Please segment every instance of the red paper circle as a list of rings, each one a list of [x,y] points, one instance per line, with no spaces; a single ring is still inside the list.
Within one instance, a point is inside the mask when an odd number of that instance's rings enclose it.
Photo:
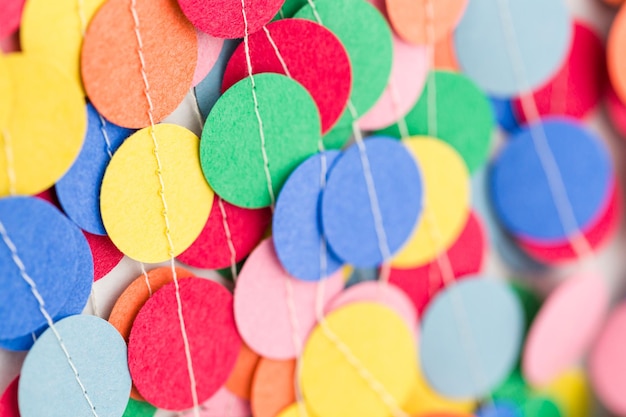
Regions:
[[[0,3],[0,38],[3,38],[15,32],[19,27],[25,0],[2,0]]]
[[[171,410],[182,410],[193,406],[190,381],[178,312],[175,283],[170,283],[160,289],[147,301],[135,319],[130,335],[128,348],[129,368],[134,383],[141,395],[149,402],[157,407]],[[183,313],[197,387],[198,398],[201,403],[207,400],[226,382],[235,364],[241,345],[241,340],[235,326],[232,295],[222,286],[214,282],[200,278],[190,278],[179,282]]]
[[[208,220],[200,235],[191,246],[178,257],[181,262],[194,267],[208,269],[218,269],[225,268],[231,265],[231,252],[229,247],[222,214],[219,202],[220,197],[216,196]],[[234,247],[237,263],[245,258],[258,244],[262,239],[271,221],[271,212],[270,208],[258,209],[246,209],[235,206],[221,199],[226,215],[227,223],[231,236],[232,243]]]
[[[97,281],[106,275],[116,266],[117,266],[124,256],[111,241],[107,236],[94,235],[83,231],[91,250],[94,266],[94,281]]]
[[[20,417],[19,409],[18,404],[18,389],[19,377],[16,377],[11,383],[0,397],[0,417]]]
[[[302,19],[286,19],[267,24],[267,29],[279,52],[291,77],[304,86],[314,99],[319,110],[322,124],[322,134],[331,129],[344,111],[351,92],[352,78],[349,57],[341,42],[332,32],[317,23]],[[269,72],[287,75],[278,57],[265,32],[261,31],[249,37],[250,57],[254,74]],[[249,75],[243,43],[234,52],[225,70],[222,88],[223,92]]]

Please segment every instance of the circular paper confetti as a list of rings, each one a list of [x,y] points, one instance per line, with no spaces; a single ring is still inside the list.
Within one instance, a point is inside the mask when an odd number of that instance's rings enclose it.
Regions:
[[[92,316],[80,315],[66,318],[56,324],[57,330],[94,407],[99,417],[113,417],[122,415],[127,404],[131,382],[127,364],[126,347],[123,340],[111,325],[102,319]],[[22,369],[19,386],[19,409],[22,417],[56,416],[60,417],[69,415],[80,416],[94,414],[77,382],[75,374],[71,367],[52,330],[48,330],[37,341],[27,356]]]
[[[608,89],[606,97],[606,105],[607,113],[613,126],[620,136],[626,137],[626,106],[621,100],[618,96],[613,87]]]
[[[170,249],[177,256],[189,247],[199,235],[208,218],[213,199],[213,192],[207,184],[202,174],[198,154],[198,138],[191,132],[182,127],[166,124],[160,124],[154,127],[154,137],[151,128],[142,129],[126,140],[113,157],[105,173],[102,185],[100,202],[103,222],[111,240],[126,255],[141,262],[150,263],[162,262],[170,258]],[[158,156],[160,160],[167,210],[173,247],[170,248],[166,234],[166,228],[156,154],[154,140],[158,143]]]
[[[305,159],[316,152],[320,136],[319,114],[312,98],[300,84],[282,75],[265,73],[254,76],[255,89],[259,107],[255,105],[250,77],[239,82],[229,89],[218,101],[209,115],[202,134],[201,149],[202,167],[206,178],[218,195],[228,202],[241,207],[252,208],[266,207],[273,203],[268,188],[268,174],[271,179],[272,190],[276,197],[290,172]],[[262,121],[263,133],[262,138],[256,110]],[[263,142],[268,161],[264,159]]]
[[[195,87],[208,75],[218,62],[225,40],[212,37],[196,29],[198,48],[197,63],[195,72],[193,77],[192,84]]]
[[[124,256],[113,244],[108,237],[104,236],[94,235],[84,232],[84,234],[91,250],[94,267],[94,281],[97,281],[107,275],[111,270],[117,266]]]
[[[18,389],[19,377],[12,381],[4,392],[0,397],[0,417],[20,417],[18,403]]]
[[[129,340],[128,365],[134,382],[140,393],[149,402],[157,407],[172,410],[180,410],[193,406],[185,349],[182,337],[177,305],[176,286],[173,282],[163,287],[146,302],[135,319]],[[197,384],[197,393],[199,400],[203,402],[211,397],[226,381],[236,361],[241,343],[234,321],[232,306],[232,296],[225,288],[216,283],[200,278],[190,278],[179,282],[181,303],[192,363]]]
[[[295,360],[274,360],[267,358],[261,358],[255,372],[253,382],[251,394],[251,401],[252,415],[256,417],[274,417],[290,405],[295,402],[294,383]]]
[[[157,410],[156,408],[146,402],[130,399],[128,403],[125,411],[123,417],[153,417]]]
[[[226,66],[232,54],[241,41],[237,40],[230,40],[226,39],[224,42],[215,65],[207,75],[194,89],[199,108],[203,117],[206,118],[214,105],[221,95],[222,82]]]
[[[26,0],[4,0],[0,5],[0,38],[5,38],[13,32],[17,30],[19,27],[24,5]]]
[[[621,70],[625,64],[622,52],[626,41],[626,8],[621,8],[612,23],[607,42],[607,63],[609,76],[613,87],[618,96],[622,101],[626,101],[626,77]]]
[[[231,393],[242,399],[250,400],[252,387],[252,379],[261,357],[253,351],[243,342],[235,365],[224,387]]]

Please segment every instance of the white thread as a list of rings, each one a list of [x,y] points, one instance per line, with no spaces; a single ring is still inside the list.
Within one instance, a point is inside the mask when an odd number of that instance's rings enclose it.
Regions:
[[[268,28],[266,26],[262,26],[267,38],[271,45],[285,73],[285,75],[289,77],[289,78],[293,78],[277,46],[270,33]]]
[[[5,244],[11,252],[12,260],[19,270],[22,278],[27,284],[38,303],[39,310],[44,317],[49,327],[55,336],[74,374],[75,379],[82,390],[83,396],[87,402],[94,417],[98,417],[95,407],[89,396],[85,387],[80,378],[78,370],[75,365],[64,342],[55,325],[51,316],[46,309],[44,300],[38,290],[35,282],[28,274],[22,261],[20,258],[16,247],[10,238],[3,223],[0,220],[0,234]]]
[[[141,268],[142,274],[144,277],[145,282],[147,286],[149,293],[149,297],[152,297],[153,293],[150,282],[150,279],[147,271],[143,262],[138,262]]]
[[[110,160],[113,156],[112,148],[111,144],[106,127],[107,126],[106,122],[104,118],[101,114],[98,113],[98,115],[100,123],[100,130],[104,139],[107,153]]]
[[[92,314],[97,317],[101,317],[99,311],[96,298],[94,289],[92,284],[92,287],[90,293],[90,301],[92,309]]]
[[[77,10],[80,23],[81,33],[84,38],[86,30],[87,25],[87,21],[86,17],[84,13],[84,0],[77,0]]]
[[[8,129],[4,128],[3,127],[2,132],[6,162],[7,164],[7,176],[9,188],[9,194],[13,196],[17,194],[16,187],[16,176],[14,162],[14,156],[13,154],[11,137]]]
[[[202,132],[204,128],[204,120],[199,108],[199,105],[195,91],[195,87],[190,90],[193,92],[194,103],[192,103],[191,107],[194,114],[199,125],[199,131]]]
[[[165,234],[167,242],[173,281],[175,286],[175,293],[177,305],[177,311],[186,360],[195,417],[200,417],[198,406],[199,404],[197,389],[197,383],[194,372],[190,346],[187,333],[183,312],[183,308],[174,257],[175,252],[172,238],[168,211],[168,207],[165,195],[166,191],[163,175],[163,168],[159,153],[159,145],[156,137],[153,113],[154,108],[150,92],[150,86],[147,75],[145,61],[143,51],[143,44],[140,29],[140,23],[136,6],[137,0],[131,0],[131,5],[130,9],[134,22],[134,30],[138,46],[138,54],[140,62],[140,69],[144,84],[144,91],[148,105],[148,116],[150,121],[150,125],[149,129],[153,144],[153,151],[157,166],[156,174],[160,185],[159,193],[163,209],[162,215],[165,223]]]
[[[237,266],[237,262],[236,249],[233,242],[232,236],[228,222],[227,214],[221,197],[216,196],[222,218],[222,224],[225,234],[231,258],[231,271],[234,283],[238,280]]]
[[[311,8],[315,18],[318,24],[323,25],[324,25],[322,21],[321,17],[319,14],[316,6],[314,0],[307,0],[308,4]]]

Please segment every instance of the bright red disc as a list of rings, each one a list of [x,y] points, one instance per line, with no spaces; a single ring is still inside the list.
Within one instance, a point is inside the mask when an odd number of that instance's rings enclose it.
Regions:
[[[116,266],[117,266],[124,256],[111,241],[107,236],[94,235],[87,232],[83,232],[86,237],[92,253],[94,268],[94,281],[97,281],[106,275]]]
[[[577,21],[575,24],[573,42],[567,59],[556,75],[541,88],[533,93],[540,116],[557,115],[565,115],[581,119],[597,106],[604,94],[608,78],[606,67],[605,50],[601,39],[589,25]],[[524,114],[520,100],[516,98],[513,102],[514,111],[520,122],[526,123],[530,116]]]
[[[177,259],[190,266],[207,269],[218,269],[225,268],[231,265],[231,254],[224,225],[224,221],[217,194],[207,222],[197,240],[184,252]],[[271,221],[271,212],[270,208],[258,209],[248,209],[237,207],[221,199],[226,216],[226,221],[235,251],[236,261],[238,262],[245,258],[258,244],[262,239]]]
[[[190,380],[178,312],[175,283],[170,283],[159,290],[148,300],[135,319],[130,335],[128,348],[129,368],[134,383],[141,395],[154,406],[170,410],[182,410],[193,406]],[[241,346],[241,340],[236,328],[233,312],[233,297],[225,288],[214,282],[199,277],[179,281],[182,308],[197,388],[198,400],[203,402],[209,399],[227,380],[236,362]]]
[[[314,99],[319,110],[322,124],[322,133],[326,133],[337,121],[344,111],[351,91],[352,79],[349,57],[341,42],[332,32],[317,23],[302,19],[286,19],[267,24],[267,29],[280,54],[291,77],[304,86]],[[278,73],[287,75],[265,31],[261,31],[249,37],[250,55],[253,73]],[[237,82],[247,77],[248,73],[244,43],[235,50],[225,70],[222,88],[224,92]]]
[[[0,38],[3,38],[15,32],[19,27],[25,0],[2,0],[0,3]]]
[[[19,409],[18,404],[18,388],[19,376],[11,382],[11,383],[0,397],[0,417],[20,417]]]
[[[455,243],[448,249],[447,254],[456,280],[478,273],[482,268],[486,253],[486,241],[482,225],[476,213],[471,212],[464,229]],[[399,287],[407,294],[414,304],[419,318],[432,298],[445,286],[438,263],[434,261],[420,267],[411,269],[405,269],[391,268],[389,282]]]

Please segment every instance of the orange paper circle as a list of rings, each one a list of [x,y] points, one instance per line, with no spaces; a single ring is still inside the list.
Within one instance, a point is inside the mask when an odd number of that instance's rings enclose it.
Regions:
[[[251,395],[252,383],[253,377],[258,364],[261,357],[253,351],[243,342],[238,357],[234,367],[225,385],[225,386],[230,392],[243,399],[249,400]]]
[[[253,379],[251,397],[252,414],[256,417],[276,417],[279,413],[290,405],[295,402],[294,382],[295,360],[286,360],[284,361],[262,358],[259,362]]]

